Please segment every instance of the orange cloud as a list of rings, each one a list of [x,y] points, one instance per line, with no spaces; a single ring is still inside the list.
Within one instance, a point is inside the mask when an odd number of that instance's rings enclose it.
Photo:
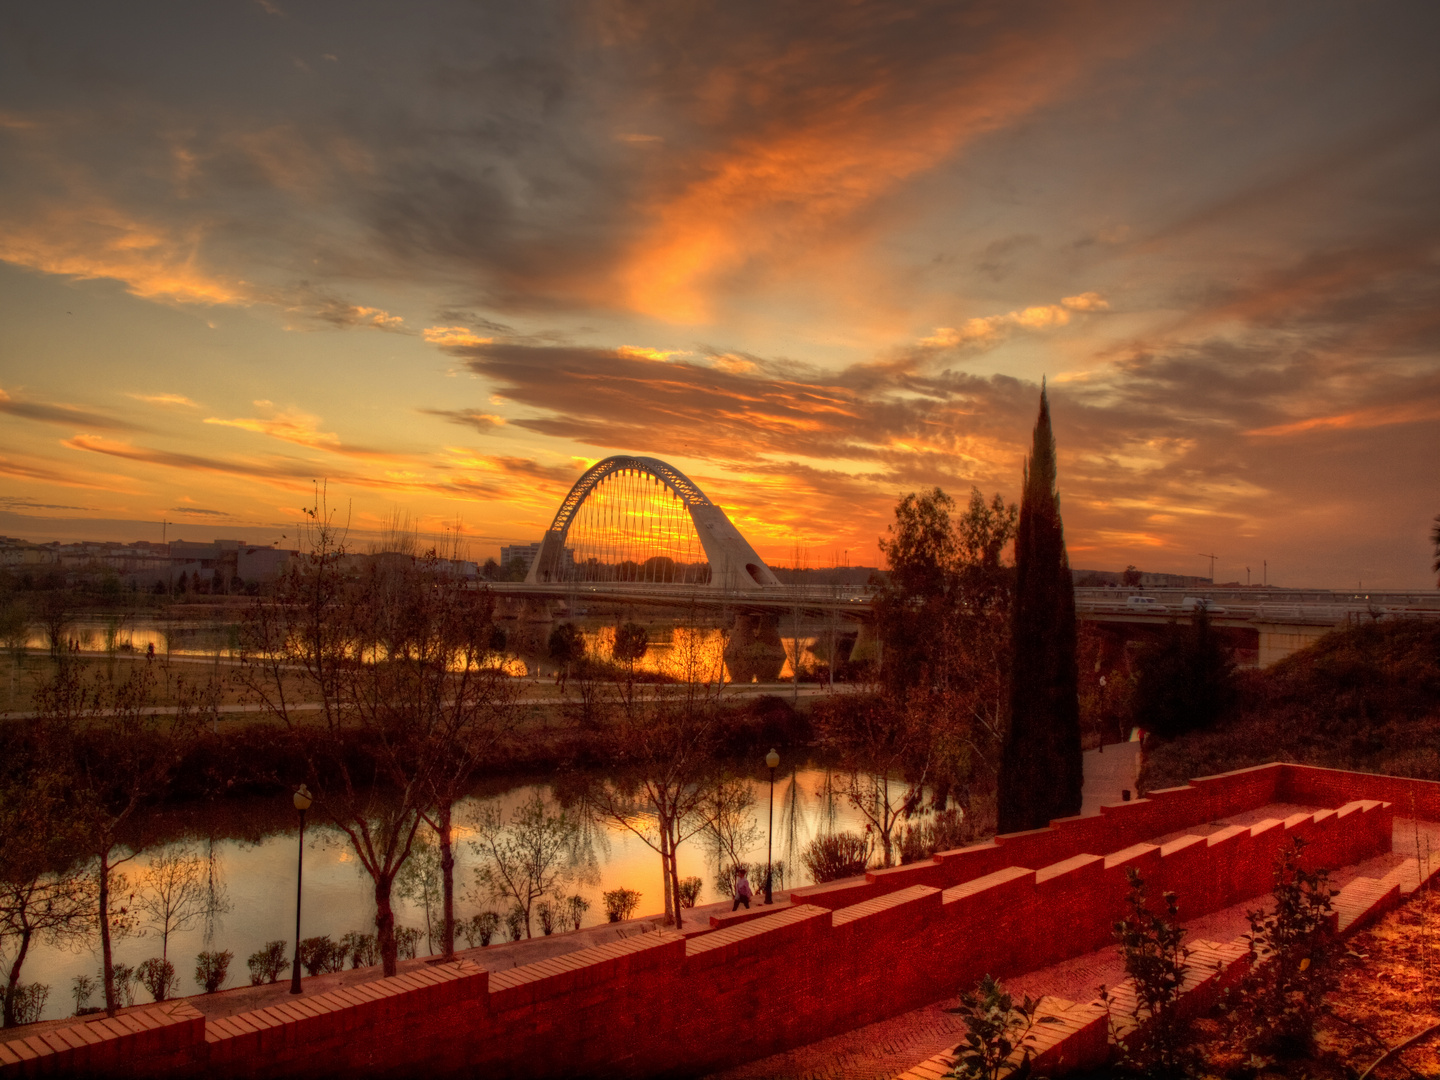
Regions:
[[[1433,402],[1418,402],[1410,404],[1378,406],[1356,410],[1348,413],[1313,418],[1246,431],[1245,435],[1261,437],[1282,437],[1326,430],[1362,429],[1435,420],[1440,418],[1440,406]]]
[[[443,347],[458,347],[490,344],[494,339],[479,337],[467,328],[459,326],[440,327],[440,326],[425,328],[422,332],[422,337],[426,342]]]
[[[268,418],[239,418],[229,419],[214,417],[206,418],[203,423],[240,429],[310,448],[348,456],[371,458],[381,458],[391,456],[381,451],[344,445],[335,432],[323,432],[319,430],[320,417],[298,411],[281,411]],[[269,401],[256,401],[256,406],[269,407]]]
[[[177,405],[192,408],[200,408],[198,404],[184,395],[171,393],[147,394],[128,392],[126,396],[152,404],[167,405]]]
[[[854,218],[906,182],[948,160],[981,135],[998,130],[1057,97],[1093,57],[1075,46],[1061,20],[1039,32],[994,42],[985,59],[946,57],[944,78],[923,69],[943,62],[930,55],[913,70],[879,70],[871,78],[853,79],[822,37],[804,44],[793,42],[785,54],[754,59],[749,70],[716,70],[697,96],[728,102],[739,97],[737,85],[746,86],[744,106],[766,121],[741,128],[728,144],[686,164],[691,179],[677,191],[660,193],[643,211],[651,224],[641,232],[620,269],[621,301],[632,309],[674,323],[703,323],[712,319],[712,292],[740,269],[763,260],[792,261],[825,247],[844,248],[854,239]],[[1124,48],[1113,36],[1098,51]],[[818,80],[814,90],[797,93],[796,85]]]
[[[144,298],[207,304],[239,304],[252,300],[250,287],[209,272],[202,264],[200,252],[204,231],[199,225],[178,231],[156,223],[139,220],[101,202],[52,204],[17,220],[12,216],[0,230],[0,260],[37,271],[85,280],[107,278],[121,282],[132,294]]]
[[[967,321],[959,328],[939,327],[930,335],[919,340],[919,345],[940,348],[967,347],[984,347],[997,343],[1015,329],[1038,331],[1050,330],[1068,325],[1072,319],[1072,312],[1090,313],[1108,310],[1109,303],[1097,293],[1089,292],[1077,296],[1067,297],[1058,304],[1031,306],[1001,315],[973,318]]]

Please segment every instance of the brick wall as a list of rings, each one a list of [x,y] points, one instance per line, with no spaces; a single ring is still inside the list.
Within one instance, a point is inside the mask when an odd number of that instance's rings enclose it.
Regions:
[[[874,873],[840,887],[802,890],[792,907],[689,939],[670,931],[650,934],[489,975],[461,961],[204,1024],[190,1015],[159,1043],[153,1033],[113,1034],[102,1068],[87,1064],[63,1033],[52,1036],[52,1049],[0,1055],[0,1076],[77,1072],[265,1076],[466,1071],[489,1076],[686,1076],[743,1062],[891,1016],[971,986],[983,975],[1010,976],[1105,947],[1128,894],[1126,867],[1139,869],[1156,899],[1165,888],[1177,891],[1186,918],[1268,892],[1273,858],[1290,835],[1305,836],[1314,863],[1341,866],[1389,850],[1393,806],[1371,797],[1336,803],[1347,791],[1343,774],[1293,776],[1278,765],[1204,780],[1087,818],[941,855],[930,863]],[[1145,840],[1303,791],[1332,792],[1335,809],[1155,845]]]

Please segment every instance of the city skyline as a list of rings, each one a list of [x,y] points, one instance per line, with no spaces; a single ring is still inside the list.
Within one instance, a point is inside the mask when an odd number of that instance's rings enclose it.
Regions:
[[[361,536],[378,535],[397,510],[432,535],[461,523],[480,560],[503,544],[535,542],[583,469],[614,452],[659,456],[695,478],[771,564],[879,561],[876,543],[903,493],[938,484],[963,503],[972,484],[1015,501],[1042,377],[1049,387],[1059,448],[1059,484],[1072,566],[1204,574],[1217,551],[1216,581],[1261,579],[1288,586],[1433,588],[1427,533],[1438,499],[1440,75],[1428,53],[1440,16],[1430,5],[1279,4],[1081,5],[732,5],[714,9],[638,3],[437,6],[422,13],[263,1],[219,7],[54,5],[5,13],[0,46],[0,403],[0,533],[32,539],[144,539],[234,537],[265,545],[289,535],[320,480]]]

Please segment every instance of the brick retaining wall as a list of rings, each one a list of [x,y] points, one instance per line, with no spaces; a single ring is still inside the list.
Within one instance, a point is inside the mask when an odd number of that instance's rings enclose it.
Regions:
[[[835,886],[795,891],[790,907],[691,938],[664,930],[488,975],[463,960],[204,1024],[184,1002],[132,1016],[189,1010],[158,1043],[153,1032],[110,1033],[103,1051],[81,1045],[86,1023],[56,1030],[24,1054],[0,1042],[0,1076],[68,1074],[275,1076],[472,1071],[488,1076],[693,1075],[779,1052],[935,1001],[989,974],[1008,977],[1104,947],[1127,896],[1126,867],[1139,868],[1156,898],[1164,888],[1178,892],[1184,919],[1270,891],[1273,858],[1290,835],[1305,836],[1315,865],[1344,866],[1389,850],[1394,804],[1368,797],[1386,778],[1358,778],[1348,791],[1345,774],[1301,775],[1277,765],[1209,778],[1083,819],[1074,819]],[[1312,804],[1337,808],[1153,845],[1149,839],[1300,794]]]

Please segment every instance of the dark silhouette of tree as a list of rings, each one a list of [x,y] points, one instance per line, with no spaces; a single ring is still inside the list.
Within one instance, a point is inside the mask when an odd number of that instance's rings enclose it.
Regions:
[[[549,637],[547,645],[550,657],[557,665],[557,681],[563,692],[567,679],[575,667],[586,659],[586,646],[582,633],[573,623],[565,622],[555,626]]]
[[[1028,462],[1015,545],[1015,597],[1012,617],[1009,728],[1005,739],[999,787],[998,824],[1002,833],[1044,827],[1051,819],[1078,814],[1081,805],[1082,759],[1079,715],[1074,588],[1065,545],[1057,489],[1056,451],[1046,392],[1042,384],[1039,412]]]
[[[1212,629],[1208,612],[1202,607],[1195,611],[1189,626],[1172,623],[1166,636],[1159,642],[1148,646],[1140,652],[1133,714],[1136,724],[1165,739],[1214,726],[1236,702],[1234,663]]]
[[[846,757],[851,777],[847,798],[864,790],[890,791],[872,775],[869,783],[856,783],[861,760],[893,761],[899,748],[911,789],[898,807],[904,815],[919,807],[920,785],[929,783],[935,804],[942,808],[954,793],[969,812],[988,818],[999,762],[1008,671],[1009,617],[1014,572],[1004,558],[1015,533],[1017,509],[997,494],[988,501],[974,488],[963,515],[952,517],[953,501],[939,488],[901,499],[888,538],[880,543],[890,569],[888,579],[877,583],[876,618],[884,649],[881,671],[882,718],[866,709],[848,709],[849,717],[826,718],[826,740]],[[873,822],[882,839],[882,855],[890,861],[889,829],[883,805]]]
[[[1122,575],[1122,584],[1127,587],[1136,587],[1140,585],[1142,580],[1142,572],[1132,564],[1127,565]]]
[[[48,758],[63,770],[67,796],[66,818],[92,861],[95,901],[90,917],[100,936],[102,968],[107,1012],[113,1014],[118,1005],[111,939],[129,930],[137,920],[128,899],[119,902],[114,894],[123,881],[116,868],[132,860],[143,844],[135,834],[138,812],[164,795],[174,771],[200,733],[214,703],[214,688],[177,681],[175,711],[163,716],[155,715],[155,678],[151,664],[133,665],[127,679],[111,684],[98,672],[92,684],[85,681],[77,665],[62,665],[36,698]]]
[[[11,1027],[18,1023],[23,989],[20,976],[31,947],[37,940],[53,944],[82,936],[89,930],[95,900],[91,880],[76,852],[83,850],[83,840],[66,810],[65,772],[47,755],[41,725],[20,721],[10,723],[0,735],[7,751],[0,758],[0,951],[8,960],[3,989],[3,1015],[0,1026]]]
[[[721,655],[704,647],[698,634],[678,636],[671,660],[675,684],[656,686],[651,694],[630,696],[614,704],[601,731],[610,768],[581,794],[585,811],[595,820],[629,830],[661,857],[666,919],[679,929],[684,918],[677,850],[684,842],[712,827],[720,802],[714,791],[728,780],[717,759],[724,716],[717,701],[724,686]]]
[[[628,620],[616,628],[612,655],[617,662],[625,664],[633,672],[634,665],[645,656],[649,643],[648,632],[643,625]]]
[[[360,560],[347,559],[344,534],[317,498],[304,551],[277,585],[273,598],[258,602],[247,617],[247,649],[242,674],[251,694],[288,727],[316,798],[315,812],[344,832],[374,888],[377,947],[386,973],[394,974],[399,954],[392,898],[396,880],[424,823],[435,829],[443,878],[444,916],[442,948],[453,953],[454,930],[452,813],[479,764],[494,752],[513,719],[514,690],[492,655],[498,639],[490,593],[472,589],[456,571],[459,552],[419,551],[419,540],[403,521],[393,521],[381,552]]]
[[[1436,514],[1430,536],[1433,550],[1432,572],[1437,574],[1437,587],[1440,587],[1440,514]]]

